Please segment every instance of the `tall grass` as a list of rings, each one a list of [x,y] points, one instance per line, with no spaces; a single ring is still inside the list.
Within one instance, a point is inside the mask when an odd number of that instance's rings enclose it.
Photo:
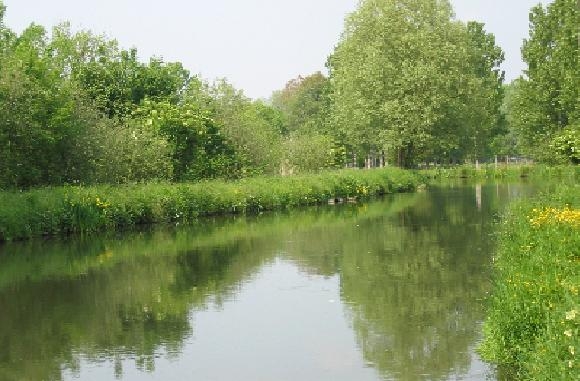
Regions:
[[[576,185],[563,187],[551,195],[545,195],[534,201],[523,201],[513,206],[503,224],[497,254],[494,259],[495,275],[495,287],[490,302],[490,309],[484,327],[485,338],[480,350],[485,359],[505,366],[513,371],[512,379],[526,380],[569,380],[578,379],[579,372],[578,353],[580,349],[579,331],[580,323],[579,289],[580,285],[580,188]]]
[[[478,169],[473,165],[465,165],[448,168],[437,168],[421,170],[420,173],[429,178],[434,180],[445,179],[456,179],[460,178],[471,179],[517,179],[521,178],[544,179],[552,179],[552,178],[576,181],[580,180],[580,166],[556,166],[534,165],[518,165],[508,166],[502,165],[496,166],[491,164],[480,165]]]
[[[36,236],[92,232],[106,229],[119,230],[138,225],[169,222],[174,223],[184,223],[205,215],[256,212],[324,203],[335,197],[355,197],[359,199],[390,193],[411,191],[422,182],[422,177],[414,173],[394,168],[363,171],[344,170],[312,175],[252,178],[234,182],[216,181],[177,184],[163,183],[140,184],[120,186],[60,187],[39,189],[26,192],[0,192],[0,241],[24,239]]]

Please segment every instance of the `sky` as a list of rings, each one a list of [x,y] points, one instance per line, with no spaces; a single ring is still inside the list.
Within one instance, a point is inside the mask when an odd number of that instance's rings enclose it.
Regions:
[[[236,87],[252,98],[268,98],[274,90],[281,89],[290,79],[320,71],[325,72],[325,61],[341,37],[345,16],[356,9],[359,0],[97,0],[2,0],[7,8],[4,24],[19,33],[32,22],[50,28],[64,21],[69,21],[75,30],[86,29],[116,39],[123,48],[136,47],[140,58],[145,61],[152,56],[162,57],[166,62],[180,61],[192,73],[210,81],[216,78],[225,78]],[[529,27],[528,18],[529,10],[541,0],[451,0],[457,19],[464,21],[474,20],[486,23],[486,30],[494,34],[497,42],[506,52],[506,60],[503,66],[507,81],[517,78],[525,67],[520,52],[522,40],[528,36]],[[552,0],[543,0],[545,5]]]

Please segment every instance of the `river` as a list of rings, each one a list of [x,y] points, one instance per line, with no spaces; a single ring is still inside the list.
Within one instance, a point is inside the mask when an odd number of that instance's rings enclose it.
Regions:
[[[251,216],[206,219],[191,226],[166,227],[130,233],[13,243],[0,246],[0,381],[73,380],[246,380],[250,381],[293,380],[497,380],[493,368],[480,360],[475,350],[480,339],[485,303],[490,287],[494,224],[507,202],[534,193],[535,187],[523,184],[455,185],[428,188],[424,193],[394,195],[368,203],[333,205]]]

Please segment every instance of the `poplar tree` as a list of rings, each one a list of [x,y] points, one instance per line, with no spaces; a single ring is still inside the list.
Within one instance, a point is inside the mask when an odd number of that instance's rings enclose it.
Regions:
[[[518,81],[517,91],[509,111],[513,127],[517,131],[522,149],[527,154],[542,161],[556,161],[561,160],[575,162],[580,161],[580,64],[579,60],[580,28],[580,2],[576,0],[556,0],[545,8],[540,5],[533,8],[530,14],[530,37],[524,41],[522,52],[523,58],[527,65],[526,76]]]

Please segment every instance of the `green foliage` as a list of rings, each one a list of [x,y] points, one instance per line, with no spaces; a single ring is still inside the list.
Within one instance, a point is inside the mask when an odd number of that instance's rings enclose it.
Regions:
[[[282,174],[288,174],[310,172],[314,172],[331,168],[340,168],[344,166],[345,160],[345,153],[343,148],[330,136],[314,132],[306,133],[295,132],[291,134],[284,139],[283,151],[285,155],[282,165]]]
[[[189,103],[173,105],[168,102],[159,102],[145,101],[133,114],[133,123],[145,125],[153,132],[167,140],[171,154],[173,179],[177,181],[194,180],[205,178],[225,177],[229,173],[233,173],[233,153],[213,120],[209,117],[209,113],[201,110],[195,105]]]
[[[329,79],[319,72],[306,77],[301,76],[288,82],[283,90],[275,92],[272,96],[272,105],[283,114],[285,122],[284,129],[282,173],[290,173],[314,171],[331,168],[338,168],[343,167],[346,161],[346,155],[341,136],[329,128],[330,96],[331,87]]]
[[[70,30],[70,25],[66,23],[54,28],[52,38],[47,47],[47,55],[52,63],[63,75],[77,83],[99,108],[103,113],[110,117],[129,117],[134,107],[146,98],[154,100],[168,100],[174,103],[178,101],[178,94],[189,78],[189,72],[183,68],[180,63],[165,63],[159,58],[151,58],[148,64],[141,63],[138,58],[136,49],[126,50],[120,49],[116,40],[112,40],[102,36],[96,36],[88,31],[83,31],[73,34]]]
[[[109,114],[121,115],[121,109],[103,109],[105,102],[79,79],[86,73],[89,66],[102,64],[118,53],[116,42],[82,32],[72,36],[66,24],[55,28],[52,40],[47,39],[45,29],[33,24],[19,35],[6,39],[0,57],[0,108],[7,117],[0,120],[0,188],[26,188],[43,185],[105,182],[114,183],[160,179],[170,179],[172,175],[167,141],[143,125],[133,122],[121,124],[100,115],[99,108]],[[165,66],[159,61],[153,61],[144,73],[144,66],[136,62],[135,57],[121,54],[125,72],[118,75],[148,73],[149,79],[140,84],[149,88],[144,92],[153,96],[176,86],[178,81],[165,86],[165,71],[175,71],[170,65]],[[143,94],[115,104],[124,107],[124,113],[131,109],[127,104],[141,101]],[[122,78],[110,77],[111,85],[120,86],[128,83]],[[102,90],[107,86],[94,83],[94,88]],[[134,92],[136,86],[132,83],[128,92]]]
[[[89,165],[83,158],[81,141],[88,123],[94,120],[89,115],[95,113],[85,106],[85,100],[74,84],[62,79],[59,72],[52,68],[49,61],[41,56],[46,47],[46,41],[44,29],[33,25],[27,29],[14,41],[6,55],[0,58],[3,67],[0,73],[0,108],[6,117],[0,121],[0,187],[22,187],[69,182],[80,177],[87,169]]]
[[[518,379],[531,380],[572,380],[578,373],[577,351],[579,347],[580,309],[578,302],[578,286],[580,282],[580,256],[578,250],[580,246],[580,200],[577,186],[570,186],[532,202],[521,202],[513,207],[501,226],[498,252],[494,260],[495,276],[495,286],[490,302],[490,307],[484,329],[485,339],[480,349],[486,360],[513,367]]]
[[[576,127],[570,127],[578,124],[580,120],[580,75],[578,25],[580,25],[580,4],[575,0],[556,0],[544,8],[540,5],[533,8],[530,17],[530,37],[524,43],[522,51],[524,60],[528,65],[526,72],[527,78],[522,78],[516,81],[514,98],[510,103],[508,111],[510,125],[518,138],[522,152],[540,161],[548,162],[557,162],[562,160],[562,153],[566,155],[565,162],[574,160],[562,145],[562,136],[572,133]]]
[[[172,151],[170,144],[167,140],[150,129],[131,121],[124,124],[100,117],[97,122],[90,125],[81,143],[82,147],[77,147],[79,152],[83,152],[92,167],[84,175],[79,177],[77,182],[82,182],[88,184],[110,183],[117,184],[158,180],[173,180],[173,164],[171,158]]]
[[[361,2],[358,9],[347,20],[342,39],[329,60],[332,91],[332,122],[354,151],[363,153],[386,151],[394,161],[403,166],[411,166],[430,157],[459,159],[482,154],[498,120],[503,76],[497,68],[504,58],[492,35],[486,34],[481,24],[471,23],[467,26],[452,20],[452,10],[448,1],[389,0],[385,1],[367,0]]]
[[[573,164],[580,164],[580,121],[574,125],[571,125],[564,129],[555,136],[552,142],[551,148],[561,157],[563,161]]]
[[[187,71],[183,69],[179,63],[164,64],[162,60],[153,58],[147,66],[137,61],[137,53],[134,49],[130,51],[121,51],[115,56],[92,62],[82,67],[78,75],[78,81],[91,98],[95,99],[101,110],[110,117],[125,117],[129,115],[135,106],[147,97],[154,100],[166,99],[175,102],[177,98],[178,91],[182,88],[189,75]]]
[[[369,171],[337,171],[320,174],[288,177],[274,177],[245,179],[237,182],[211,181],[193,184],[172,184],[164,183],[127,185],[123,186],[63,187],[40,189],[27,192],[4,192],[0,193],[0,241],[29,238],[33,236],[96,231],[106,229],[125,229],[136,225],[163,222],[185,222],[193,220],[202,215],[238,213],[277,209],[303,205],[325,203],[332,197],[355,197],[363,199],[376,195],[413,190],[422,181],[420,176],[397,169],[385,169]]]
[[[286,121],[284,131],[288,133],[299,131],[304,133],[323,132],[329,107],[329,102],[330,82],[322,73],[317,72],[309,76],[303,77],[301,76],[288,82],[283,90],[274,92],[272,96],[272,105],[277,109],[281,110],[285,117]]]
[[[0,73],[0,107],[9,117],[0,120],[0,166],[3,171],[0,175],[0,187],[26,188],[32,186],[80,182],[112,182],[141,180],[149,174],[160,174],[163,179],[162,166],[157,164],[164,159],[163,143],[143,131],[132,129],[131,135],[111,121],[102,118],[76,83],[62,77],[61,68],[45,55],[49,49],[43,29],[32,25],[14,43],[9,54],[3,57],[3,67]]]
[[[556,166],[534,165],[512,165],[506,166],[500,163],[497,167],[493,164],[480,165],[479,170],[472,165],[466,165],[447,168],[442,167],[433,169],[421,170],[421,174],[431,179],[456,179],[460,178],[467,179],[501,179],[503,178],[516,180],[522,178],[543,179],[558,179],[567,182],[577,182],[580,178],[580,168],[576,166]]]
[[[210,111],[212,117],[220,127],[223,135],[229,145],[233,147],[236,154],[237,174],[242,176],[268,174],[278,174],[281,160],[281,153],[278,148],[281,143],[281,116],[273,109],[260,101],[252,101],[244,95],[242,91],[237,90],[224,80],[220,80],[208,88]]]
[[[55,27],[50,39],[42,27],[33,24],[20,35],[15,35],[3,26],[0,19],[0,108],[8,117],[0,121],[0,188],[26,188],[46,185],[138,182],[148,180],[171,180],[180,181],[222,177],[236,178],[249,175],[278,173],[282,154],[279,149],[284,122],[281,112],[261,102],[253,102],[223,80],[210,87],[187,72],[180,63],[164,63],[161,59],[153,58],[146,64],[139,62],[136,49],[121,50],[116,41],[84,31],[72,33],[67,23]]]

